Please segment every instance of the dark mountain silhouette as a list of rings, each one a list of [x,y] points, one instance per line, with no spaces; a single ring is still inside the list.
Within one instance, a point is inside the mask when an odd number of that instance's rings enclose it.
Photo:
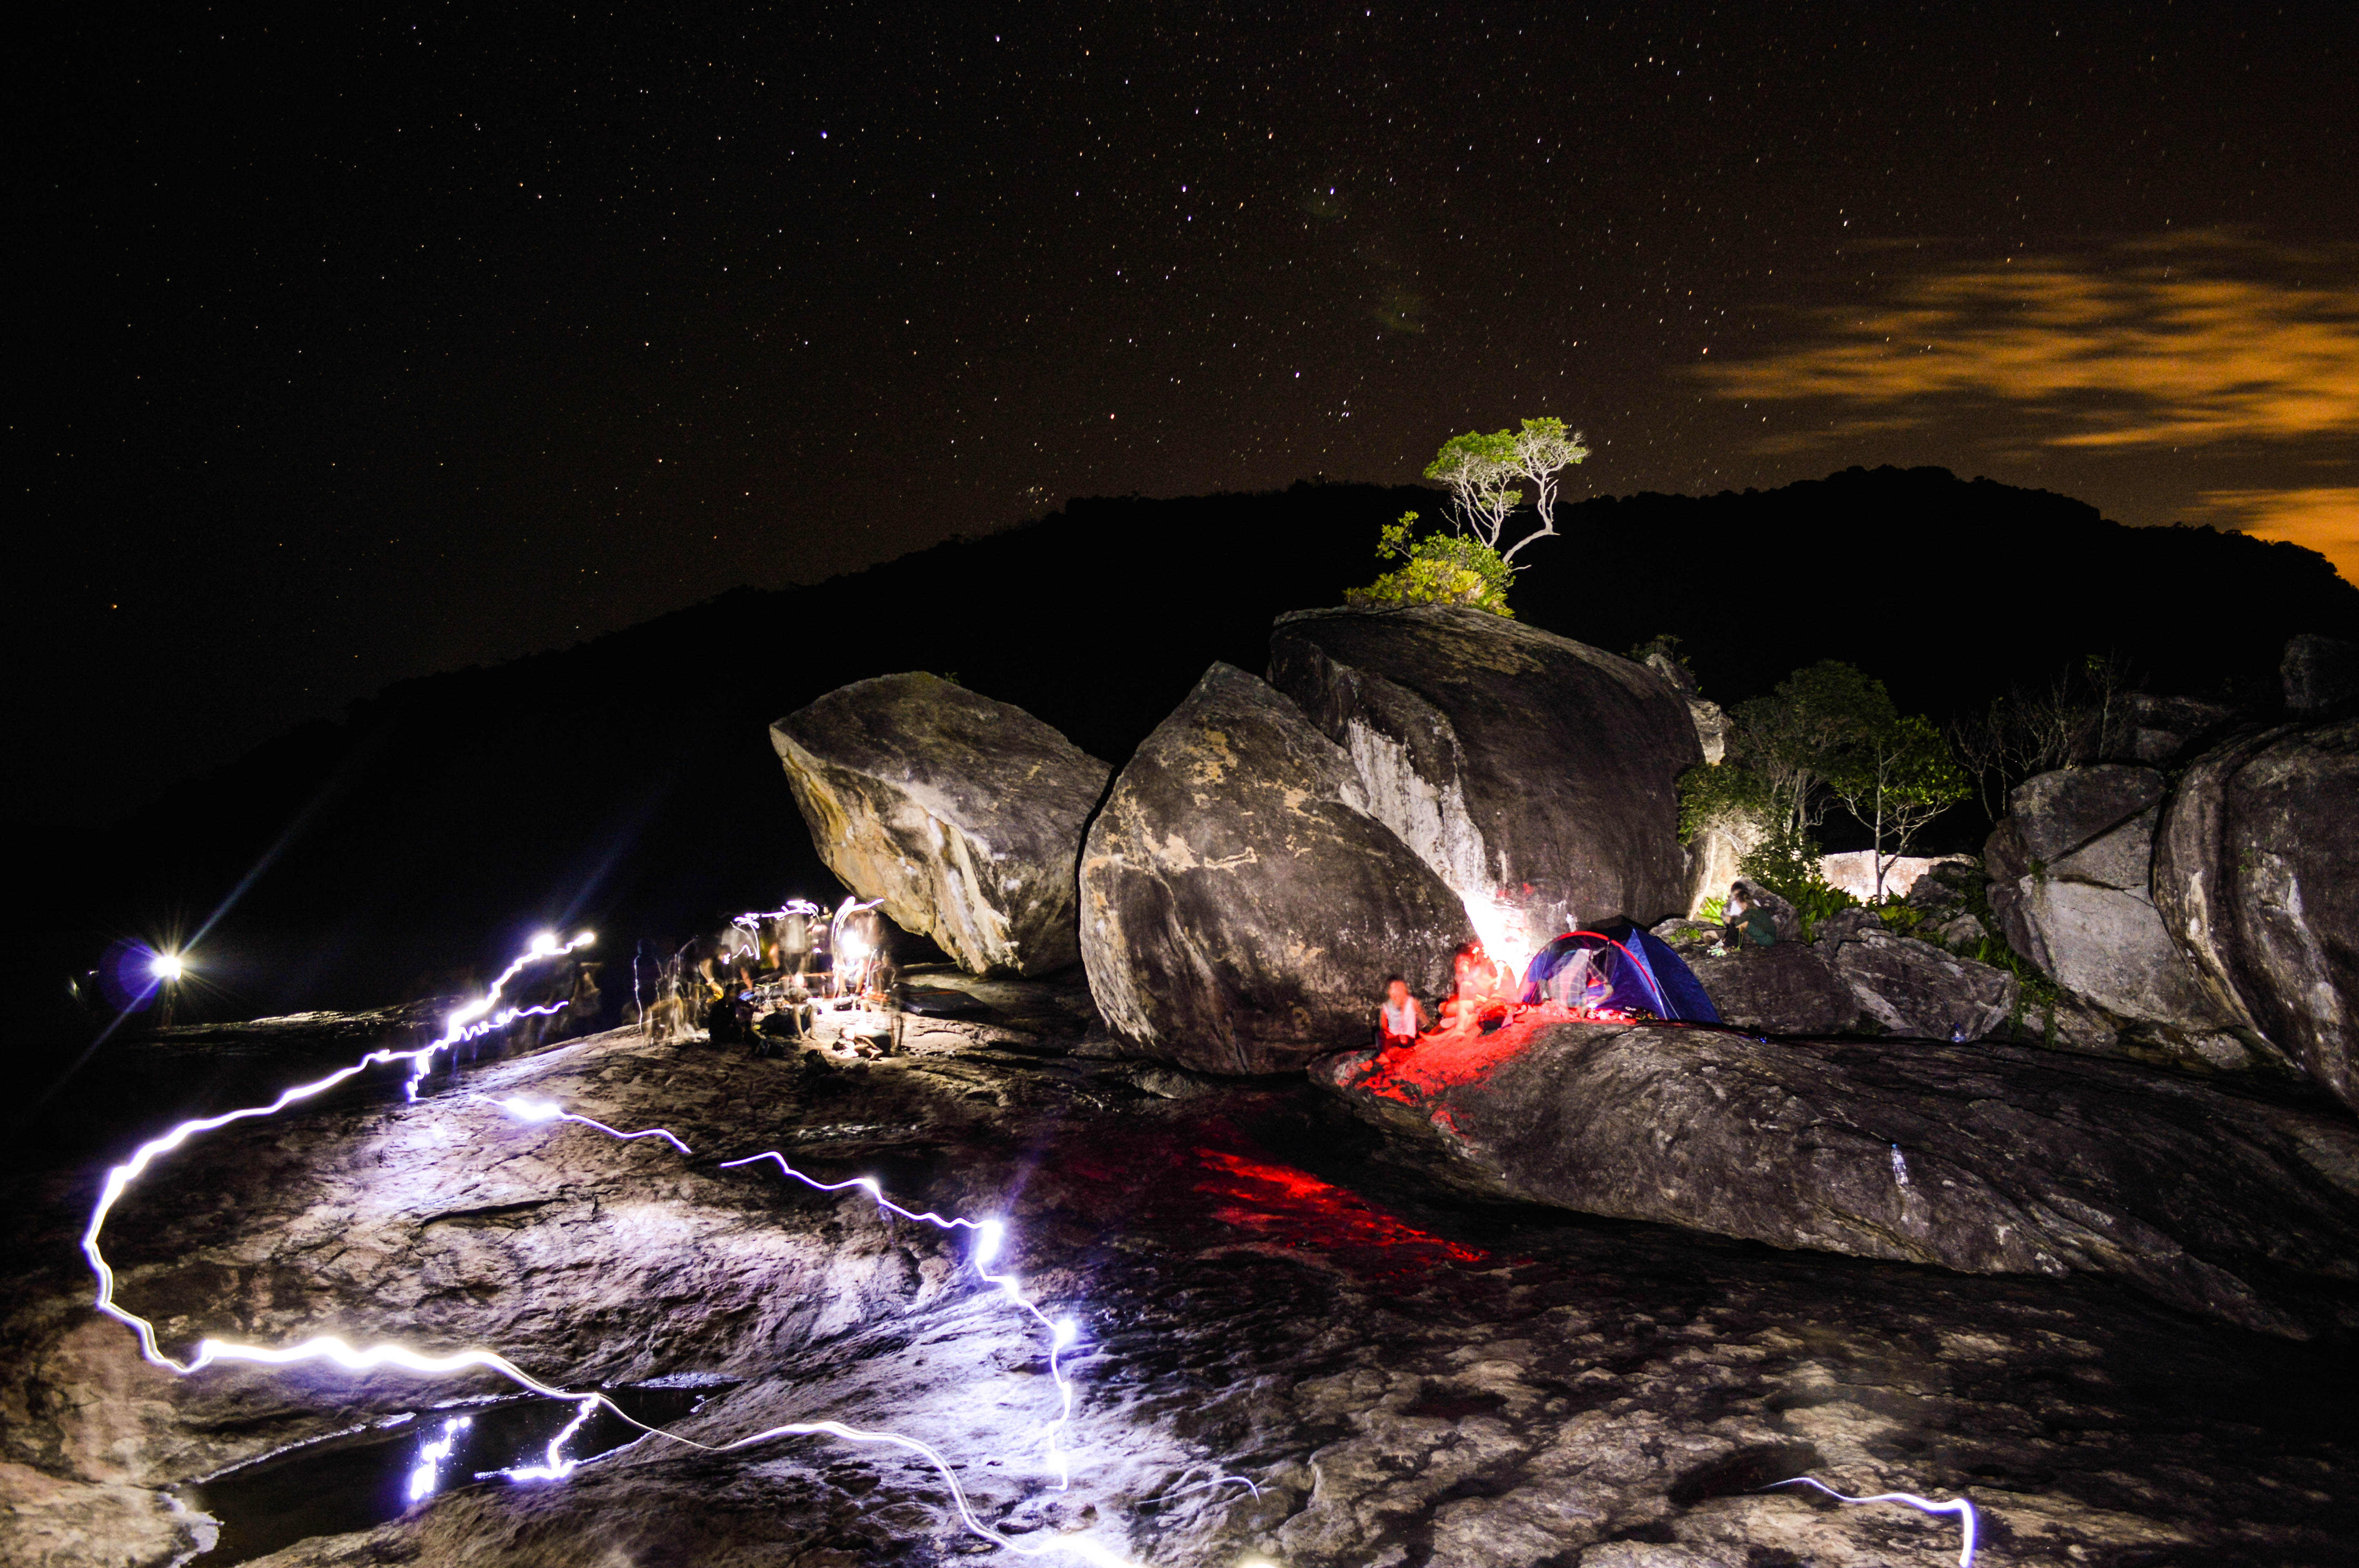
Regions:
[[[1438,517],[1440,501],[1424,489],[1299,484],[1285,492],[1179,500],[1087,499],[1009,533],[956,541],[821,585],[772,592],[745,589],[563,651],[397,684],[337,723],[305,725],[211,775],[178,785],[104,834],[27,845],[26,865],[47,932],[24,949],[49,994],[112,936],[191,931],[243,886],[201,954],[216,1016],[391,1001],[457,968],[489,968],[539,925],[595,926],[625,997],[635,941],[688,935],[716,914],[794,892],[832,895],[766,738],[768,720],[846,681],[888,670],[931,669],[1028,709],[1117,765],[1215,658],[1259,670],[1272,618],[1375,578],[1376,529],[1407,508]],[[1925,470],[1855,470],[1773,492],[1596,499],[1560,510],[1560,536],[1534,545],[1514,603],[1529,622],[1619,652],[1658,633],[1680,634],[1708,696],[1731,703],[1821,657],[1848,658],[1886,681],[1904,709],[1943,716],[2094,652],[2125,652],[2150,688],[2273,702],[2278,650],[2299,631],[2359,638],[2359,593],[2311,551],[2197,528],[2127,529],[2074,500]]]

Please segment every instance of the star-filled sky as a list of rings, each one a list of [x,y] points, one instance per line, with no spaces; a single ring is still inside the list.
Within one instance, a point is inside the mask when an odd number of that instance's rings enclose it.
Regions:
[[[1447,434],[1549,413],[1587,431],[1594,454],[1567,494],[1767,487],[1857,463],[1926,463],[2073,493],[2129,524],[2204,521],[2310,543],[2359,577],[2359,27],[2343,5],[1245,7],[1029,5],[537,8],[66,10],[20,42],[11,418],[18,733],[38,736],[21,815],[88,822],[394,679],[568,643],[746,584],[807,582],[1090,493],[1189,494],[1332,479],[1411,481]]]

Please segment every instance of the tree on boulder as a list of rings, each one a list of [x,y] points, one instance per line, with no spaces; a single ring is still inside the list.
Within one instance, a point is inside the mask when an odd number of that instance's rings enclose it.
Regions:
[[[1496,551],[1508,519],[1524,502],[1523,483],[1535,487],[1534,505],[1538,525],[1500,553],[1507,562],[1536,538],[1555,535],[1553,517],[1559,472],[1585,460],[1589,452],[1578,432],[1569,432],[1560,419],[1524,419],[1520,430],[1463,434],[1446,441],[1424,475],[1443,483],[1451,492],[1454,518],[1460,526]]]
[[[1506,597],[1518,569],[1512,558],[1534,539],[1556,534],[1553,519],[1560,472],[1589,455],[1577,432],[1569,432],[1561,420],[1545,418],[1522,420],[1520,430],[1464,434],[1447,440],[1424,473],[1449,489],[1454,532],[1415,535],[1419,514],[1408,511],[1379,535],[1378,557],[1407,562],[1366,587],[1347,591],[1346,602],[1355,607],[1389,608],[1411,604],[1456,603],[1512,616]],[[1511,516],[1525,503],[1525,483],[1534,486],[1532,503],[1538,525],[1502,550],[1501,538]]]

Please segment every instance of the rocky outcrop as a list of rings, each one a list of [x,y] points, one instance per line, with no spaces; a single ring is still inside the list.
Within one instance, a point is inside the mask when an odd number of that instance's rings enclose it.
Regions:
[[[2286,1110],[2186,1080],[1997,1045],[1767,1043],[1720,1031],[1571,1024],[1508,1031],[1451,1052],[1427,1049],[1387,1063],[1364,1051],[1323,1060],[1313,1073],[1413,1152],[1471,1190],[1617,1217],[1657,1221],[1767,1242],[1986,1273],[2112,1275],[2177,1306],[2267,1332],[2304,1337],[2327,1320],[2359,1272],[2359,1129],[2339,1116]]]
[[[1303,611],[1280,618],[1272,633],[1270,679],[1352,760],[1370,809],[1463,899],[1488,939],[1515,936],[1537,946],[1569,924],[1550,916],[1547,930],[1510,931],[1497,895],[1527,883],[1560,885],[1571,922],[1592,924],[1621,915],[1648,925],[1687,908],[1684,860],[1677,837],[1676,778],[1702,757],[1684,697],[1644,665],[1498,616],[1461,607]]]
[[[1209,1073],[1265,1073],[1298,1068],[1317,1054],[1367,1038],[1386,972],[1399,971],[1429,1000],[1450,989],[1453,948],[1474,936],[1460,898],[1368,808],[1363,781],[1347,756],[1269,685],[1232,665],[1215,665],[1126,764],[1089,832],[1080,868],[1082,946],[1092,991],[1108,1025],[1143,1053]]]
[[[2155,1023],[2204,1027],[2231,1022],[2203,994],[2191,969],[2167,933],[2149,893],[2153,836],[2165,785],[2160,773],[2141,766],[2101,765],[2038,774],[2011,793],[2009,816],[1994,833],[1984,855],[1992,878],[1990,903],[2010,944],[2072,994],[2121,1017]]]
[[[1680,953],[1726,1022],[1739,1029],[1781,1034],[1821,1035],[1851,1032],[1861,1014],[1861,1004],[1816,945],[1783,942],[1765,948],[1740,942],[1714,957],[1709,947],[1696,952],[1682,948]]]
[[[1894,1507],[1832,1509],[1765,1484],[1808,1472],[1848,1492],[1972,1497],[1994,1563],[2320,1563],[2346,1555],[2347,1504],[2324,1477],[2348,1469],[2348,1390],[2331,1351],[2232,1333],[2114,1291],[1865,1263],[1651,1226],[1591,1225],[1442,1201],[1310,1085],[1188,1079],[1184,1097],[1131,1088],[1141,1065],[977,1044],[824,1070],[611,1034],[469,1072],[463,1093],[305,1108],[192,1140],[122,1207],[109,1233],[129,1303],[168,1310],[176,1339],[221,1331],[286,1340],[314,1331],[503,1349],[560,1385],[669,1377],[703,1397],[670,1428],[709,1444],[814,1418],[906,1433],[942,1449],[979,1512],[1036,1549],[1070,1529],[1126,1562],[1348,1568],[1368,1563],[1862,1564],[1954,1563],[1957,1522]],[[93,1317],[77,1247],[89,1172],[62,1168],[6,1189],[16,1265],[0,1275],[0,1561],[54,1568],[168,1568],[212,1527],[276,1526],[275,1568],[899,1565],[979,1560],[935,1473],[889,1446],[794,1436],[716,1454],[655,1438],[608,1454],[554,1484],[476,1483],[446,1465],[441,1491],[407,1507],[404,1485],[447,1400],[495,1389],[464,1380],[212,1370],[178,1380],[143,1364],[128,1332]],[[1006,1265],[1054,1320],[1075,1322],[1071,1489],[1058,1488],[1040,1449],[1057,1402],[1037,1323],[973,1274],[967,1239],[884,1214],[860,1191],[813,1194],[763,1162],[725,1171],[712,1162],[776,1147],[828,1176],[873,1173],[908,1208],[1006,1219]],[[616,1128],[671,1127],[700,1157],[573,1125],[513,1123],[486,1097],[549,1098]],[[257,1516],[195,1478],[294,1444],[233,1479],[290,1506]],[[1010,1009],[1038,982],[971,982]],[[471,1469],[538,1456],[525,1436]]]
[[[2280,673],[2284,703],[2289,712],[2317,719],[2359,700],[2359,645],[2339,639],[2307,633],[2289,639],[2281,657]]]
[[[2117,742],[2121,756],[2112,759],[2154,767],[2169,766],[2205,738],[2217,732],[2235,719],[2234,708],[2197,698],[2135,692],[2123,695],[2121,705],[2124,714]]]
[[[1932,943],[1894,934],[1870,911],[1851,908],[1820,922],[1813,945],[1849,992],[1860,1014],[1887,1033],[1931,1040],[1975,1041],[1997,1032],[2016,1011],[2019,987],[2013,974],[1956,955]]]
[[[1742,860],[1759,846],[1764,837],[1755,826],[1739,820],[1709,823],[1694,829],[1686,842],[1688,890],[1684,914],[1696,916],[1710,900],[1725,897],[1739,879]]]
[[[862,899],[883,899],[886,913],[903,928],[926,935],[970,972],[1036,976],[1071,965],[1079,958],[1073,873],[1085,825],[1113,771],[1024,711],[924,672],[864,679],[833,692],[771,725],[771,739],[821,859]]]
[[[2155,844],[2153,885],[2159,918],[2193,962],[2210,1007],[2245,1024],[2294,1060],[2317,1086],[2355,1108],[2359,1101],[2359,719],[2325,724],[2269,729],[2232,741],[2198,758],[2181,776],[2162,816]]]
[[[1724,760],[1731,720],[1720,705],[1701,697],[1694,674],[1687,665],[1659,643],[1643,650],[1643,664],[1668,681],[1687,703],[1706,765],[1717,765]]]

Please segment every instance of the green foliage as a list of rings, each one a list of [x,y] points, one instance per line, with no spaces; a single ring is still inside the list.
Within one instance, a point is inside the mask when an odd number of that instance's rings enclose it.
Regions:
[[[1725,895],[1715,895],[1704,900],[1699,907],[1696,918],[1707,924],[1715,925],[1724,924],[1726,919]]]
[[[1732,711],[1731,759],[1742,762],[1767,779],[1776,802],[1776,814],[1786,828],[1798,831],[1812,827],[1822,818],[1829,798],[1828,775],[1843,766],[1857,737],[1897,721],[1897,714],[1883,685],[1845,662],[1823,661],[1789,675],[1769,696],[1742,702]]]
[[[1821,849],[1805,831],[1788,829],[1772,833],[1761,846],[1740,860],[1739,871],[1790,903],[1800,919],[1802,941],[1812,940],[1819,922],[1846,908],[1858,907],[1859,900],[1825,881],[1821,866]]]
[[[1877,885],[1880,892],[1887,843],[1893,857],[1904,854],[1917,834],[1945,808],[1967,797],[1972,788],[1966,773],[1954,762],[1942,733],[1922,716],[1896,717],[1859,729],[1827,757],[1828,787],[1852,815],[1871,829],[1877,860]]]
[[[1506,599],[1515,570],[1491,547],[1465,534],[1415,534],[1419,514],[1412,510],[1381,531],[1377,552],[1379,559],[1403,559],[1407,564],[1380,577],[1374,584],[1346,591],[1346,603],[1385,609],[1420,603],[1462,603],[1513,618]]]
[[[1522,420],[1520,429],[1466,433],[1446,441],[1424,473],[1450,490],[1454,522],[1485,546],[1499,550],[1506,522],[1525,502],[1524,483],[1534,486],[1533,504],[1538,526],[1503,550],[1502,560],[1510,561],[1532,539],[1555,534],[1553,515],[1560,471],[1590,455],[1578,432],[1569,432],[1561,420],[1544,417]]]
[[[1768,820],[1775,803],[1767,782],[1750,771],[1734,763],[1701,764],[1683,772],[1677,783],[1680,799],[1679,834],[1683,841],[1691,839],[1698,831],[1712,826],[1759,825]]]

